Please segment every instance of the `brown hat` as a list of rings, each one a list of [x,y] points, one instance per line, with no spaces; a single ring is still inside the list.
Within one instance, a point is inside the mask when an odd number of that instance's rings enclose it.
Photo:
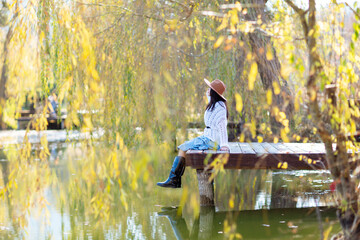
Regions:
[[[225,84],[220,80],[218,79],[215,80],[210,83],[207,79],[204,78],[205,83],[212,89],[221,97],[226,101],[227,101],[225,97],[222,94],[225,92],[226,88]]]

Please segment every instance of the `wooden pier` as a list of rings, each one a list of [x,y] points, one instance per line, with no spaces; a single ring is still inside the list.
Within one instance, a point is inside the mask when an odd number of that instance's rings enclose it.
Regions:
[[[64,112],[59,116],[51,116],[48,114],[46,114],[47,123],[48,123],[47,129],[65,129],[65,120],[67,116],[65,112]],[[16,119],[18,124],[17,128],[18,130],[22,129],[26,129],[29,123],[30,122],[36,117],[36,113],[34,111],[26,110],[21,110],[20,112],[19,110],[20,117]]]
[[[210,206],[214,205],[214,192],[213,181],[209,181],[211,174],[211,169],[217,165],[223,165],[224,169],[249,169],[306,170],[326,170],[327,167],[325,147],[323,143],[247,143],[229,142],[230,152],[225,152],[210,150],[201,151],[197,150],[188,150],[186,157],[186,166],[196,169],[198,181],[200,197],[200,202],[201,206]],[[350,156],[353,153],[349,152]]]

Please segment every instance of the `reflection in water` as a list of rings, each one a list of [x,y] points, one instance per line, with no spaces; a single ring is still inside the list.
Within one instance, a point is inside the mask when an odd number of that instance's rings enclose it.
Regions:
[[[333,228],[332,234],[340,230],[340,226],[334,224],[337,224],[335,209],[327,208],[304,208],[298,209],[294,208],[282,209],[258,210],[217,212],[216,213],[215,208],[207,207],[201,209],[199,218],[195,220],[190,228],[187,225],[185,220],[181,215],[177,215],[178,208],[163,208],[161,212],[158,212],[158,216],[166,216],[171,224],[175,235],[178,240],[193,239],[222,239],[225,237],[231,237],[231,234],[236,237],[240,237],[239,233],[243,239],[287,239],[298,238],[305,235],[307,239],[320,239],[319,223],[324,229],[328,229],[331,225]],[[322,219],[321,223],[316,219]]]
[[[183,216],[176,216],[177,208],[163,208],[163,212],[155,213],[159,210],[156,204],[164,204],[165,206],[178,205],[184,191],[198,194],[195,171],[189,169],[184,179],[184,188],[176,190],[158,189],[150,184],[139,185],[137,191],[132,191],[133,182],[123,182],[123,187],[127,193],[128,211],[121,203],[121,191],[118,187],[106,188],[105,181],[116,184],[107,174],[105,165],[97,165],[105,162],[100,153],[91,161],[84,162],[84,158],[93,153],[76,144],[49,144],[49,157],[46,163],[58,180],[53,185],[47,184],[54,181],[45,176],[50,171],[36,171],[28,164],[29,176],[19,176],[17,180],[18,188],[13,188],[11,197],[6,193],[0,200],[0,239],[114,239],[171,239],[175,236],[179,239],[220,239],[240,234],[246,239],[277,239],[281,237],[288,239],[295,235],[318,240],[319,233],[316,212],[308,209],[293,209],[297,207],[318,206],[328,205],[329,194],[328,187],[329,176],[325,173],[298,171],[288,172],[242,170],[238,171],[227,170],[225,174],[219,174],[215,180],[216,208],[201,208],[198,219],[193,217],[195,211],[193,205],[186,203],[183,209]],[[8,155],[0,151],[0,192],[9,182],[9,174],[20,166],[6,159]],[[29,193],[33,196],[44,196],[46,204],[38,205],[36,200],[26,201],[22,198]],[[332,211],[324,211],[321,220],[330,219],[323,227],[324,231],[335,217]],[[89,163],[98,166],[96,173],[89,167]],[[21,211],[27,212],[20,222],[19,217]],[[154,176],[149,176],[148,183],[155,182]],[[40,185],[35,185],[39,181],[46,181]],[[99,208],[99,212],[94,212],[95,206]],[[28,202],[33,204],[23,209]],[[100,214],[109,211],[109,216]],[[291,209],[272,209],[288,207]],[[270,209],[266,211],[255,209]],[[98,195],[98,193],[110,195]]]
[[[1,177],[0,182],[0,200],[3,198],[5,200],[2,204],[1,200],[0,203],[0,239],[12,239],[19,235],[19,223],[14,218],[13,205],[10,197],[8,192],[3,189],[7,186],[9,182],[8,175],[9,177],[9,164],[3,151],[0,149],[0,168],[1,172],[0,173]]]
[[[224,173],[217,176],[215,182],[215,196],[217,208],[221,211],[230,210],[250,210],[263,209],[286,208],[296,208],[329,206],[333,205],[333,199],[332,194],[329,189],[329,185],[332,180],[329,171],[281,171],[259,170],[228,170]],[[233,207],[229,207],[229,198],[231,199]]]

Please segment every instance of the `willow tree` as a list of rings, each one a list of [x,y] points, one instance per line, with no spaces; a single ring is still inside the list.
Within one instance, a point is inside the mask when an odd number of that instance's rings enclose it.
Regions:
[[[286,0],[287,5],[277,0],[273,6],[275,23],[269,22],[260,26],[256,23],[264,23],[261,13],[256,22],[241,22],[238,18],[238,11],[247,16],[251,6],[246,7],[239,3],[232,4],[222,25],[231,34],[235,34],[239,30],[251,39],[255,52],[263,47],[261,53],[266,55],[273,56],[272,45],[266,47],[262,45],[266,40],[259,38],[256,33],[260,32],[272,37],[275,48],[284,50],[277,53],[282,62],[281,75],[295,87],[296,92],[294,104],[294,108],[298,125],[302,124],[300,119],[309,119],[314,131],[325,145],[328,166],[337,186],[337,194],[338,214],[346,239],[359,239],[360,230],[357,181],[351,174],[351,169],[359,162],[357,153],[359,145],[354,138],[360,113],[357,99],[359,95],[359,52],[357,46],[359,46],[359,26],[358,11],[352,10],[357,20],[350,29],[344,22],[345,7],[350,5],[332,3],[328,3],[328,8],[321,11],[324,16],[316,16],[315,0],[310,0],[308,9],[301,9],[292,1]],[[278,110],[271,113],[284,127],[281,135],[282,141],[289,141],[288,134],[294,134],[294,140],[308,142],[308,136],[301,138],[295,127],[291,133],[284,109]],[[260,64],[256,61],[260,53],[255,54],[255,59],[251,56],[246,59],[254,68],[253,75],[251,68],[247,80],[249,84],[248,89],[253,91],[258,69],[261,76]],[[270,100],[262,109],[271,109],[272,99],[280,92],[279,87],[274,87],[274,91],[270,91],[266,97]],[[280,73],[275,69],[268,68],[270,74]],[[238,101],[237,109],[240,111],[242,107],[242,101]],[[260,6],[264,6],[264,1],[256,1]],[[296,15],[288,10],[289,6],[293,9]],[[347,34],[345,30],[352,31],[352,35]],[[223,42],[220,37],[217,42]],[[255,21],[256,18],[247,17]],[[302,36],[298,36],[301,29]],[[349,151],[354,153],[349,156]],[[274,66],[278,65],[275,60]]]
[[[261,28],[262,25],[269,25],[271,22],[270,11],[266,6],[267,0],[248,0],[244,1],[240,1],[242,7],[246,9],[245,13],[240,11],[240,15],[243,20],[247,21],[255,26],[254,31],[251,31],[246,34],[241,34],[243,39],[248,42],[257,65],[259,75],[264,88],[268,95],[270,94],[273,96],[272,107],[276,107],[285,112],[289,119],[292,119],[293,111],[293,94],[288,83],[281,74],[281,65],[275,48],[272,41],[272,36]],[[274,133],[279,135],[281,126],[274,115],[270,119],[270,124]],[[243,61],[247,57],[241,54],[237,58],[241,58],[237,61]]]
[[[308,9],[304,10],[299,7],[292,1],[286,0],[286,2],[293,10],[297,15],[301,23],[303,33],[303,37],[306,44],[308,60],[308,68],[306,80],[306,89],[307,97],[306,102],[309,107],[309,113],[319,135],[325,146],[327,163],[336,184],[337,196],[338,216],[344,233],[345,239],[360,239],[360,226],[359,199],[357,187],[357,181],[351,175],[351,168],[357,165],[359,160],[357,154],[349,156],[348,151],[357,152],[359,145],[351,136],[355,134],[356,130],[356,122],[360,115],[359,108],[354,98],[359,97],[358,82],[359,78],[355,71],[359,71],[359,59],[356,57],[358,53],[356,47],[359,43],[358,41],[360,29],[359,17],[354,24],[352,37],[348,44],[340,34],[339,29],[335,29],[336,33],[332,37],[333,50],[340,61],[331,62],[326,60],[326,55],[321,53],[326,51],[326,45],[321,45],[317,42],[324,40],[320,38],[322,30],[320,23],[317,21],[316,0],[309,0],[308,5]],[[338,14],[346,6],[343,4],[338,5],[334,3],[333,7]],[[341,24],[337,18],[332,15],[332,24]]]
[[[2,59],[2,64],[0,82],[0,129],[5,129],[6,125],[4,121],[4,113],[3,113],[5,105],[7,98],[6,88],[9,76],[9,69],[8,65],[9,57],[9,48],[10,42],[14,34],[15,22],[18,16],[18,1],[16,4],[16,9],[13,14],[9,22],[9,16],[10,12],[8,3],[4,0],[3,0],[1,4],[0,19],[0,27],[8,27],[4,43],[3,42]]]

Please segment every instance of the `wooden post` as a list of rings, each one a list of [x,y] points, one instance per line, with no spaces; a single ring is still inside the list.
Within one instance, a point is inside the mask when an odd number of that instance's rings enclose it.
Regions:
[[[198,183],[200,198],[200,206],[214,206],[214,188],[213,181],[209,181],[210,175],[211,177],[211,172],[209,171],[205,171],[202,169],[197,169],[197,173]]]
[[[213,222],[214,222],[215,208],[216,207],[212,206],[210,207],[201,207],[200,210],[200,219],[199,224],[198,239],[201,240],[205,239],[203,240],[211,239],[212,235],[212,230],[214,229]]]

